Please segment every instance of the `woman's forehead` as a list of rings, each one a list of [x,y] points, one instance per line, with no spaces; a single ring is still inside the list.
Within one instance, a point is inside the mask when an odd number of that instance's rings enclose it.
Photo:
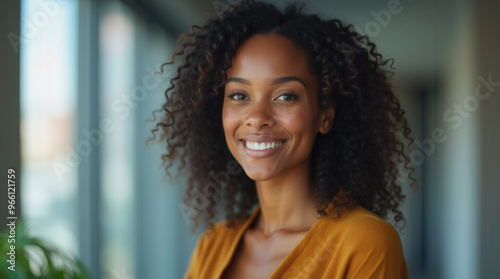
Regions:
[[[309,64],[304,52],[298,48],[287,38],[281,35],[275,34],[259,34],[251,37],[240,46],[237,51],[232,60],[232,65],[228,72],[228,76],[254,76],[257,78],[260,76],[278,75],[285,76],[295,75],[308,76],[313,74],[309,72]]]

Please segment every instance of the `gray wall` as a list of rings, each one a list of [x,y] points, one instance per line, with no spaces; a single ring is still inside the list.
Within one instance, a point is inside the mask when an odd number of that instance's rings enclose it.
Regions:
[[[0,130],[1,128],[0,145],[1,150],[0,159],[0,171],[3,178],[7,175],[7,170],[12,167],[16,172],[16,216],[20,216],[20,200],[19,195],[21,187],[20,170],[20,133],[19,124],[20,103],[19,94],[20,66],[19,45],[15,43],[11,45],[10,35],[19,43],[20,27],[20,1],[6,1],[1,4],[0,13],[0,51],[1,55],[0,70],[1,87],[0,110]],[[7,186],[3,179],[0,195],[0,230],[6,229],[7,207]]]
[[[475,39],[476,43],[478,60],[478,70],[477,74],[486,78],[491,75],[495,85],[490,90],[491,96],[480,104],[478,150],[480,158],[479,163],[480,197],[478,218],[480,226],[479,244],[480,254],[479,262],[480,278],[497,278],[500,273],[500,241],[498,237],[500,233],[500,201],[500,160],[500,75],[500,37],[498,29],[500,25],[500,18],[497,13],[500,9],[500,2],[482,0],[477,2],[475,17],[477,34]],[[482,93],[486,94],[488,89],[484,86]]]

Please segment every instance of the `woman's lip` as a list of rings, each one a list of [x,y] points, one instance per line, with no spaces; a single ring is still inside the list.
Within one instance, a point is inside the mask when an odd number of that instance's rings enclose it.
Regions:
[[[249,136],[245,136],[238,138],[241,140],[255,142],[284,142],[285,140],[285,139],[272,136],[258,135],[247,135]]]
[[[254,150],[247,147],[246,148],[246,144],[245,140],[241,140],[239,141],[243,148],[246,154],[250,157],[258,159],[265,158],[271,156],[275,153],[282,149],[284,145],[287,141],[286,140],[279,146],[271,149],[259,150]]]

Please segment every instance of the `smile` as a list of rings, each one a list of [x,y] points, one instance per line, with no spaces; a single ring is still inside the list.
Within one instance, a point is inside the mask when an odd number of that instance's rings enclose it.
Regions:
[[[260,150],[273,149],[278,147],[282,145],[284,143],[282,142],[257,142],[245,141],[245,143],[246,147],[252,150]]]
[[[286,140],[262,141],[252,141],[240,140],[241,146],[242,144],[243,149],[247,155],[253,158],[258,159],[266,158],[278,152],[284,147]]]

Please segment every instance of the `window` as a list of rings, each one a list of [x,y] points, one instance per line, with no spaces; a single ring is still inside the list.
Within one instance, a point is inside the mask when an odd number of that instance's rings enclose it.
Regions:
[[[23,214],[29,221],[29,232],[46,239],[70,253],[78,254],[77,227],[77,209],[74,205],[77,198],[77,172],[74,146],[75,140],[74,134],[76,113],[77,62],[76,49],[78,5],[75,1],[22,0],[21,19],[21,118],[22,182]]]

